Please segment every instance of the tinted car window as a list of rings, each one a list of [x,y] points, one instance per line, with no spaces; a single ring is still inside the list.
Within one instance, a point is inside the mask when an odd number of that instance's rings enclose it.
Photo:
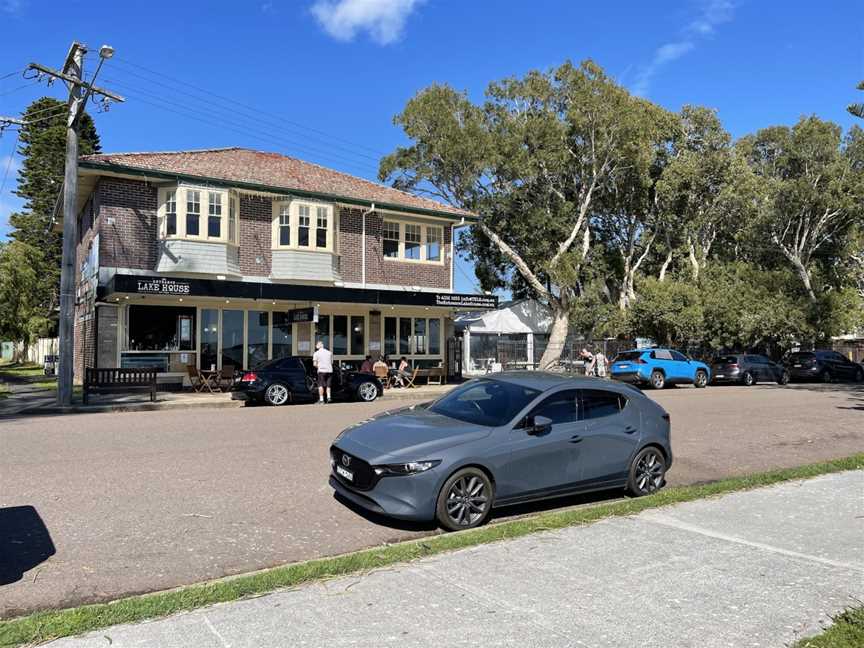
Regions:
[[[538,390],[506,382],[489,379],[478,379],[455,389],[431,405],[428,410],[454,419],[485,426],[499,426],[508,422],[521,410],[540,394]]]
[[[577,390],[566,390],[552,395],[541,402],[531,413],[532,416],[544,416],[550,418],[553,424],[566,423],[577,421]]]
[[[789,354],[788,358],[789,362],[798,362],[807,361],[811,360],[815,358],[815,354],[811,352],[797,352]]]
[[[714,363],[721,364],[734,364],[738,362],[738,357],[734,355],[727,355],[723,356],[718,356]]]
[[[582,400],[581,417],[584,420],[590,420],[614,415],[620,412],[626,404],[626,398],[619,393],[602,390],[582,390],[581,402]]]
[[[675,351],[671,351],[672,358],[677,361],[684,361],[684,362],[688,361],[688,358],[683,354],[679,352]]]
[[[667,350],[656,350],[651,352],[651,358],[662,360],[672,360],[672,354]]]
[[[643,352],[641,351],[631,351],[627,352],[619,353],[615,358],[613,362],[626,361],[634,361],[638,359],[642,356]]]

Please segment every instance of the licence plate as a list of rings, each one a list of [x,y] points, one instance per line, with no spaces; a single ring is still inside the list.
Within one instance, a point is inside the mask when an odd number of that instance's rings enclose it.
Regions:
[[[725,376],[725,374],[716,374],[715,377],[718,378],[724,378]]]
[[[618,370],[619,369],[624,369],[629,368],[630,365],[628,364],[621,364],[617,365]]]
[[[799,364],[794,364],[793,366],[796,368],[799,368],[803,365]]]
[[[352,472],[340,466],[336,466],[336,470],[337,474],[341,476],[347,480],[353,482],[353,478],[354,476]]]

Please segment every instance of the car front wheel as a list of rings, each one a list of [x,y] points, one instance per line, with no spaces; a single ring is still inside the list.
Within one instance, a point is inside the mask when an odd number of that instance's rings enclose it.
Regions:
[[[864,381],[864,369],[858,369],[856,370],[854,378],[855,382],[860,382]]]
[[[650,377],[650,382],[653,388],[658,389],[663,389],[665,385],[665,377],[663,373],[658,370],[653,370]]]
[[[697,388],[703,388],[707,386],[708,382],[708,374],[704,371],[700,370],[696,372],[694,380],[694,386]]]
[[[832,382],[833,378],[832,374],[828,371],[827,370],[823,372],[821,376],[822,382],[827,384]]]
[[[649,446],[638,453],[633,460],[630,467],[627,490],[632,495],[637,497],[650,494],[660,489],[665,483],[666,462],[662,453],[657,447]]]
[[[755,380],[752,374],[749,371],[744,373],[742,382],[746,386],[752,386],[755,382]]]
[[[376,385],[369,381],[365,381],[358,386],[356,392],[357,397],[360,401],[369,402],[375,401],[378,396],[378,389]]]
[[[450,531],[469,529],[479,526],[486,521],[490,513],[493,499],[493,487],[490,479],[483,471],[477,468],[469,467],[458,471],[446,480],[439,494],[436,506],[436,519],[442,527]]]
[[[277,406],[281,406],[288,402],[289,398],[289,393],[287,387],[279,383],[274,383],[267,387],[264,397],[265,401],[270,405]]]

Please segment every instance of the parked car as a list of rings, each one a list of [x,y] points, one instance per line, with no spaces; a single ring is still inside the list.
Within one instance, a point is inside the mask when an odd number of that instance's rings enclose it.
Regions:
[[[669,416],[662,408],[634,387],[594,378],[576,378],[536,371],[518,371],[492,374],[465,383],[433,402],[386,412],[343,431],[330,448],[331,475],[329,482],[337,494],[363,509],[396,518],[415,520],[435,520],[447,530],[473,528],[485,522],[493,508],[587,491],[622,488],[636,497],[654,492],[665,484],[665,475],[672,462]]]
[[[738,353],[719,355],[711,364],[712,384],[727,383],[736,383],[750,386],[760,382],[775,382],[781,385],[788,384],[790,377],[789,371],[782,365],[774,362],[762,355]]]
[[[710,369],[705,363],[691,359],[676,350],[656,348],[654,349],[632,350],[619,353],[615,358],[610,368],[610,375],[613,379],[638,384],[647,384],[657,389],[661,389],[670,384],[691,384],[700,389],[708,385],[711,375]]]
[[[317,387],[315,383],[316,373],[311,357],[291,356],[266,362],[253,370],[244,372],[233,384],[231,389],[232,399],[266,403],[272,405],[280,406],[290,402],[314,400],[318,398]],[[357,400],[369,402],[376,400],[383,392],[383,386],[375,376],[334,366],[331,388],[333,399]]]
[[[864,368],[861,364],[853,362],[838,352],[830,350],[818,350],[795,352],[787,355],[784,361],[792,380],[811,381],[817,380],[822,382],[829,383],[836,379],[845,380],[852,380],[858,382],[864,381]]]

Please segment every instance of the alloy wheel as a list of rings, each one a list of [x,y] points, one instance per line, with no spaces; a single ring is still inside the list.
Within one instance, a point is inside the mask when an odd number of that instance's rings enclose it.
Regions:
[[[829,371],[825,371],[822,375],[822,379],[824,383],[831,383],[832,381],[832,376],[830,372]]]
[[[662,389],[665,384],[665,379],[662,373],[658,371],[652,373],[650,381],[652,385],[655,389]]]
[[[446,503],[447,514],[454,525],[465,527],[471,526],[484,517],[489,504],[489,496],[484,481],[476,475],[467,474],[461,477],[454,482],[448,491]]]
[[[864,381],[864,370],[860,369],[857,369],[855,375],[855,380],[856,382],[860,382]]]
[[[377,387],[371,382],[362,382],[358,389],[359,398],[363,401],[370,402],[375,400],[378,395]]]
[[[743,377],[743,381],[746,387],[747,386],[752,386],[754,382],[753,376],[750,372],[746,372]]]
[[[653,450],[648,450],[639,460],[636,466],[634,484],[641,492],[646,494],[651,493],[659,489],[663,485],[664,473],[664,461],[657,451]]]
[[[707,374],[701,370],[696,372],[694,384],[697,388],[702,388],[706,386],[708,381]]]
[[[273,405],[279,406],[284,404],[288,399],[288,391],[286,387],[280,384],[273,384],[268,387],[267,392],[267,400]]]

